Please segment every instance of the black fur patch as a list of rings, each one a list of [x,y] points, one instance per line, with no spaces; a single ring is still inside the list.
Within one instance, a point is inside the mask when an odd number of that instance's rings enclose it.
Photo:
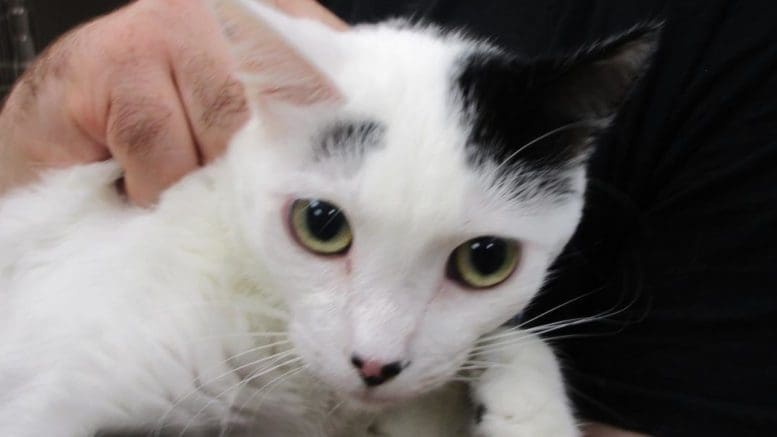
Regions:
[[[475,424],[480,424],[482,421],[485,414],[487,410],[484,404],[478,404],[475,410],[475,414],[474,418]]]
[[[352,121],[350,122],[337,122],[326,129],[321,136],[318,145],[316,152],[316,157],[320,159],[327,158],[333,156],[342,156],[359,157],[363,156],[365,152],[378,147],[382,145],[385,130],[385,126],[375,121]]]
[[[462,59],[455,83],[456,90],[462,98],[471,128],[468,141],[471,162],[478,167],[486,163],[498,165],[503,176],[512,176],[516,189],[521,177],[514,176],[525,174],[552,194],[563,195],[571,188],[566,178],[569,169],[583,164],[593,139],[606,126],[623,101],[654,50],[658,32],[656,26],[645,26],[567,56],[527,59],[488,49],[469,53]]]
[[[519,164],[530,169],[543,170],[554,169],[579,156],[579,149],[574,134],[580,135],[578,129],[563,130],[539,140],[540,136],[579,120],[561,114],[549,105],[545,93],[549,85],[545,83],[549,78],[542,71],[542,66],[522,62],[504,55],[486,52],[470,54],[464,62],[464,67],[458,79],[458,85],[468,111],[472,116],[472,127],[468,143],[479,150],[473,154],[476,164],[487,158],[501,164],[517,151],[508,164]]]

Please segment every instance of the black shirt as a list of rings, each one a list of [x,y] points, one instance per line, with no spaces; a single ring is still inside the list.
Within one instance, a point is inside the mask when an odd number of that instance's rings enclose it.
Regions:
[[[28,62],[32,60],[35,52],[39,52],[64,32],[92,17],[106,13],[128,2],[123,0],[0,0],[0,102],[2,101],[17,77],[23,72]]]
[[[766,1],[687,0],[626,2],[622,0],[508,0],[485,2],[462,0],[330,0],[322,2],[350,22],[374,21],[401,14],[448,26],[462,26],[513,50],[529,54],[566,51],[622,31],[641,21],[665,20],[662,44],[652,67],[624,109],[609,135],[602,139],[590,161],[588,203],[580,228],[554,269],[551,281],[523,316],[525,321],[541,315],[533,324],[578,320],[568,327],[547,333],[561,357],[571,396],[582,417],[661,436],[777,436],[777,154],[777,3]],[[96,2],[70,0],[67,7],[84,17],[101,11],[81,9],[76,5]],[[38,0],[57,18],[64,2]],[[58,31],[72,22],[45,25]],[[600,321],[583,323],[594,315]]]

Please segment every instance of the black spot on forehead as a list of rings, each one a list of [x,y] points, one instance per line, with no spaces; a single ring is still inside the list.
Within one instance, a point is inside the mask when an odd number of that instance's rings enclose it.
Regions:
[[[580,149],[569,146],[580,141],[580,131],[565,126],[576,121],[551,112],[543,100],[542,93],[536,89],[545,87],[540,83],[547,78],[538,77],[537,68],[500,53],[483,51],[472,53],[462,58],[454,90],[460,96],[466,116],[464,121],[469,131],[467,142],[467,151],[470,164],[477,169],[498,169],[496,176],[501,184],[506,182],[510,191],[516,197],[550,196],[561,199],[573,191],[569,171],[575,164],[579,164]]]
[[[355,121],[338,121],[326,127],[318,136],[315,153],[318,160],[333,157],[360,158],[367,152],[382,146],[386,129],[384,125],[376,121],[370,120],[363,120]]]
[[[567,190],[570,171],[583,165],[593,143],[609,124],[628,95],[635,82],[643,73],[658,43],[660,25],[645,23],[605,40],[583,47],[572,53],[552,55],[529,59],[482,46],[462,55],[454,79],[454,93],[463,104],[464,122],[469,131],[468,150],[471,162],[476,167],[498,168],[500,175],[515,183],[522,182],[515,174],[528,174],[542,179],[529,182],[558,194]]]
[[[462,99],[469,136],[467,142],[470,161],[476,168],[486,165],[497,166],[502,174],[519,173],[533,174],[547,178],[563,178],[570,168],[580,164],[591,131],[588,124],[565,114],[562,108],[555,107],[550,88],[554,78],[542,63],[524,62],[517,58],[495,51],[481,51],[468,54],[460,60],[460,71],[455,80],[455,90]],[[542,182],[544,186],[566,189],[559,180]]]

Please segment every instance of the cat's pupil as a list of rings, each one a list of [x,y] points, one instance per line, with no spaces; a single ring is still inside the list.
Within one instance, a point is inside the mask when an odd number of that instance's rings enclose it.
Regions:
[[[345,219],[338,208],[331,204],[323,201],[315,200],[311,200],[308,205],[306,217],[307,225],[310,232],[314,237],[321,241],[329,241],[338,235],[342,229],[345,223]]]
[[[472,241],[469,248],[471,264],[477,272],[484,276],[493,274],[500,270],[503,266],[507,257],[508,246],[504,240],[498,238],[488,237],[483,237]]]

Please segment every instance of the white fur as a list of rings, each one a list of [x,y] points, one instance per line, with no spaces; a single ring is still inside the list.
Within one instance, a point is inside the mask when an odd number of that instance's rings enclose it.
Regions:
[[[306,121],[278,134],[260,113],[237,135],[224,159],[191,175],[164,194],[157,208],[147,211],[125,205],[112,189],[119,170],[110,162],[51,173],[34,187],[15,192],[0,201],[0,436],[88,436],[99,430],[187,426],[190,431],[204,426],[248,423],[257,435],[357,435],[375,420],[396,436],[410,435],[403,422],[418,430],[418,405],[401,403],[443,386],[455,376],[477,340],[523,309],[542,284],[547,268],[575,228],[580,215],[583,172],[577,169],[575,195],[562,202],[516,204],[505,199],[467,164],[464,152],[466,134],[459,111],[451,102],[450,75],[458,56],[472,46],[461,38],[387,26],[360,27],[348,32],[306,31],[309,22],[288,19],[256,5],[254,13],[291,35],[288,39],[333,83],[341,97],[337,105],[320,108],[290,108]],[[480,434],[491,436],[576,435],[552,352],[536,340],[527,347],[489,357],[502,363],[485,372],[473,392],[476,400],[497,401],[499,408],[486,415]],[[480,235],[498,235],[523,242],[520,268],[509,280],[490,291],[472,292],[445,278],[445,264],[453,248]],[[289,234],[286,223],[288,202],[297,198],[322,198],[341,206],[352,227],[355,241],[346,258],[320,258],[301,248]],[[313,160],[311,141],[327,122],[354,119],[377,120],[388,125],[383,147],[366,153],[358,168],[345,169],[341,160]],[[393,381],[367,391],[349,361],[352,353],[382,361],[409,360],[412,364]],[[449,417],[449,411],[432,408],[423,421]],[[520,427],[505,418],[513,408],[522,420]],[[378,406],[401,405],[376,419]],[[267,371],[247,384],[245,378]],[[314,55],[327,46],[327,56]]]

